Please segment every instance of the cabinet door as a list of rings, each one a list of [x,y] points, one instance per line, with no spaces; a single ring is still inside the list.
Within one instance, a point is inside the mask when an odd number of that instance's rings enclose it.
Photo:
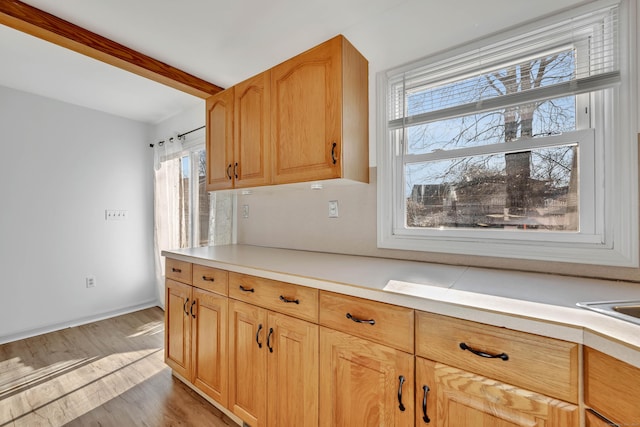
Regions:
[[[186,379],[190,380],[190,368],[191,318],[188,310],[191,303],[191,286],[167,279],[165,289],[165,362],[177,373]]]
[[[268,317],[268,381],[268,426],[273,427],[296,427],[300,426],[311,427],[318,425],[318,377],[319,369],[318,354],[319,338],[317,325],[274,312],[269,312]]]
[[[233,187],[234,168],[233,151],[233,112],[234,92],[233,87],[210,97],[206,101],[206,142],[207,164],[207,191],[212,191],[224,189],[228,189]]]
[[[190,311],[192,318],[192,383],[212,398],[223,405],[227,405],[228,370],[227,343],[228,302],[226,297],[209,292],[193,288],[193,298],[195,304]]]
[[[340,176],[341,166],[340,158],[342,121],[341,38],[334,38],[273,68],[271,79],[271,129],[274,160],[274,184],[336,178]]]
[[[414,426],[414,357],[409,354],[359,338],[323,327],[320,327],[320,427],[345,427],[358,426],[377,427]]]
[[[240,418],[253,427],[266,426],[267,358],[267,311],[252,305],[229,299],[229,408]]]
[[[235,93],[234,112],[234,156],[235,188],[265,185],[270,183],[270,108],[270,71],[267,71],[236,85],[234,89]]]
[[[428,424],[423,421],[421,408],[417,411],[416,426],[455,427],[577,427],[579,423],[579,414],[577,406],[509,385],[442,364],[417,357],[416,362],[416,389],[421,391],[424,384],[430,388],[427,409],[430,420]],[[423,396],[419,397],[421,407]]]

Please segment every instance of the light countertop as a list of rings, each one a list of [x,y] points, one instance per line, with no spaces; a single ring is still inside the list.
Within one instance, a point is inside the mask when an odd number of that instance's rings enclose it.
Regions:
[[[588,345],[640,368],[640,326],[576,307],[576,302],[622,300],[640,300],[640,284],[534,273],[506,271],[369,257],[312,252],[243,245],[228,245],[163,251],[162,255],[172,258],[237,272],[360,297],[542,335]]]

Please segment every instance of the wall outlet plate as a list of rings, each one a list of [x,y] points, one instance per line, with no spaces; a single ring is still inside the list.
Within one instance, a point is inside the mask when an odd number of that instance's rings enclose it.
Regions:
[[[339,217],[338,206],[338,202],[337,200],[333,200],[328,202],[328,217],[331,218],[337,218]]]

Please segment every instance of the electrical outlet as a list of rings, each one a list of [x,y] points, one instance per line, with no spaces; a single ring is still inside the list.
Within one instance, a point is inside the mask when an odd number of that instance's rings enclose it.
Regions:
[[[328,217],[331,218],[337,218],[339,217],[338,206],[338,200],[328,201]]]
[[[242,205],[242,217],[246,219],[247,218],[249,218],[249,205]]]
[[[96,281],[95,276],[87,276],[85,280],[86,284],[86,288],[94,288],[96,285]]]

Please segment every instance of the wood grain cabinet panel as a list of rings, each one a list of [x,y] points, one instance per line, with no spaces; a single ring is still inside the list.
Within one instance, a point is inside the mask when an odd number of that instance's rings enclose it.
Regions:
[[[191,314],[192,328],[192,335],[191,354],[192,358],[191,379],[192,383],[206,394],[224,406],[227,406],[228,375],[227,333],[228,327],[228,299],[223,296],[193,287],[192,297],[195,302],[194,310]]]
[[[228,365],[227,342],[228,318],[226,297],[166,278],[165,287],[166,296],[165,303],[165,362],[180,376],[193,384],[204,393],[222,405],[227,405],[228,387]]]
[[[236,85],[234,89],[235,96],[234,103],[234,188],[262,186],[271,183],[271,165],[270,126],[270,71],[266,71]]]
[[[207,98],[206,103],[206,135],[207,191],[213,191],[233,188],[234,166],[233,136],[234,90],[233,87]]]
[[[271,80],[271,126],[274,173],[273,180],[275,184],[341,178],[368,182],[368,62],[343,36],[338,36],[326,42],[288,60],[272,69]]]
[[[584,352],[585,384],[585,403],[606,418],[621,426],[629,426],[640,425],[640,369],[586,346]],[[598,421],[593,420],[596,426]]]
[[[320,291],[320,324],[338,330],[396,348],[409,353],[414,353],[414,310],[407,308],[378,302],[350,296]]]
[[[213,292],[224,296],[228,295],[228,277],[229,273],[225,270],[194,264],[192,269],[193,273],[192,282],[193,286]]]
[[[191,301],[191,286],[166,278],[165,293],[165,362],[176,372],[189,380],[191,367],[191,318],[188,312],[188,305]]]
[[[229,357],[229,407],[233,413],[253,427],[266,426],[267,394],[267,360],[266,356],[267,322],[267,310],[248,304],[230,299],[229,304]]]
[[[165,261],[165,277],[169,279],[187,284],[192,284],[192,264],[188,262],[167,258]]]
[[[578,375],[579,371],[578,344],[507,329],[424,312],[416,312],[416,355],[453,366],[510,384],[573,403],[578,403]],[[473,353],[473,351],[484,353],[484,355],[503,355],[507,357],[486,358]],[[461,349],[461,344],[467,345],[467,350]]]
[[[412,426],[414,415],[414,359],[412,355],[389,347],[324,327],[320,327],[320,427],[349,427],[353,426],[386,427]]]
[[[316,323],[318,322],[318,290],[298,285],[231,272],[229,276],[229,296],[235,299]]]
[[[416,426],[445,427],[569,427],[579,427],[579,408],[575,405],[526,390],[440,363],[416,357],[416,395],[417,399]],[[428,387],[426,411],[424,405],[424,386]],[[425,421],[425,411],[429,422]]]
[[[270,426],[277,427],[318,426],[318,326],[308,322],[239,301],[230,300],[230,407],[235,414],[252,427]]]

